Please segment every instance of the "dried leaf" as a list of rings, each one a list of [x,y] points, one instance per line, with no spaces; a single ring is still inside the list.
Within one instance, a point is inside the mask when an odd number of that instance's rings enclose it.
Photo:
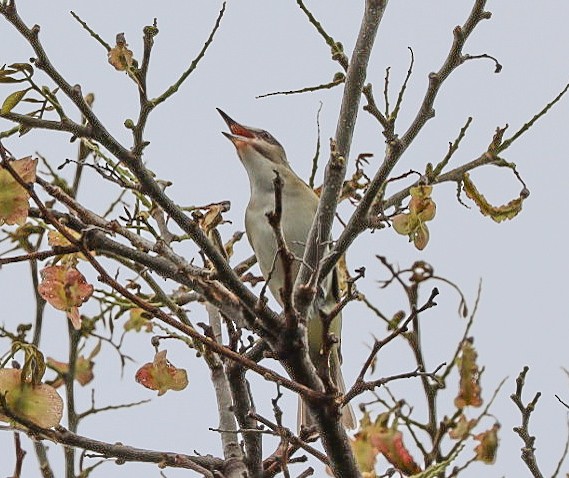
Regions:
[[[471,339],[467,339],[463,342],[460,355],[457,359],[457,364],[459,369],[460,379],[459,392],[454,402],[457,408],[464,408],[465,406],[480,407],[483,402],[481,395],[481,388],[479,382],[480,378],[480,374],[478,366],[476,362],[477,358],[477,353],[473,346]]]
[[[0,225],[5,224],[12,225],[14,224],[23,225],[28,215],[29,205],[28,203],[29,197],[28,191],[19,184],[9,171],[0,166]],[[36,174],[37,161],[29,157],[13,161],[10,164],[16,173],[27,183],[31,183],[35,182]]]
[[[421,470],[412,457],[406,448],[403,442],[403,433],[397,430],[397,422],[394,420],[391,426],[388,426],[389,414],[382,414],[377,418],[373,428],[373,432],[370,433],[370,438],[372,443],[377,449],[397,470],[406,475],[413,475],[419,473]]]
[[[24,362],[20,369],[21,371],[21,380],[27,383],[34,385],[40,384],[44,375],[46,369],[46,365],[44,355],[35,345],[20,341],[21,340],[13,340],[10,355],[14,356],[19,352],[24,352]]]
[[[356,164],[356,170],[349,180],[344,181],[340,195],[339,202],[349,199],[355,202],[359,201],[361,198],[359,191],[365,191],[370,182],[369,178],[365,175],[364,171],[361,167],[361,163],[363,162],[367,163],[367,157],[372,157],[373,155],[369,153],[364,153],[359,155]]]
[[[75,366],[75,374],[74,378],[80,385],[84,386],[89,383],[94,379],[93,366],[94,368],[94,362],[88,358],[87,358],[82,355],[77,358]],[[48,362],[49,367],[56,371],[60,376],[49,384],[55,388],[57,388],[64,384],[63,376],[69,372],[69,364],[67,363],[58,361],[48,356]]]
[[[484,216],[490,216],[494,221],[499,223],[507,219],[512,219],[521,212],[524,199],[528,196],[522,193],[519,197],[512,200],[507,204],[500,206],[492,206],[478,190],[470,178],[469,174],[465,173],[463,177],[463,188],[467,196],[475,202]]]
[[[127,331],[133,330],[139,332],[144,328],[146,332],[152,332],[153,328],[153,323],[148,319],[147,314],[145,310],[140,308],[132,308],[129,313],[129,318],[124,324],[124,330]]]
[[[56,230],[48,231],[48,244],[53,247],[54,246],[59,246],[64,247],[72,245],[67,238],[63,234]],[[64,228],[67,232],[77,239],[81,238],[81,234],[68,228]]]
[[[214,229],[223,222],[222,212],[224,212],[227,210],[220,204],[214,204],[208,208],[207,212],[200,218],[199,223],[201,228],[207,235],[210,231]]]
[[[75,374],[74,379],[83,386],[91,382],[94,377],[93,371],[94,365],[93,359],[97,356],[101,349],[101,342],[100,340],[90,353],[88,357],[81,355],[77,358],[75,366]],[[55,359],[48,357],[47,363],[49,367],[56,371],[59,376],[53,381],[48,383],[56,389],[64,383],[63,376],[69,372],[69,364],[67,363],[56,361]]]
[[[372,445],[367,434],[357,433],[352,440],[351,438],[351,445],[359,470],[363,473],[371,473],[375,474],[375,469],[376,457],[378,453],[377,449]]]
[[[63,401],[54,388],[45,384],[39,384],[35,385],[22,380],[22,371],[17,369],[0,369],[0,394],[4,396],[7,407],[11,414],[29,421],[42,428],[51,428],[59,424],[62,417],[63,409]],[[4,414],[7,411],[0,406],[0,421],[11,422],[12,420]]]
[[[430,196],[433,186],[422,185],[410,188],[410,192],[411,198],[408,205],[409,213],[404,213],[396,215],[392,218],[392,224],[395,231],[400,234],[408,236],[418,250],[422,250],[427,246],[430,236],[429,230],[426,224],[427,221],[431,221],[436,216],[436,205]]]
[[[56,230],[52,230],[48,232],[48,244],[53,247],[56,246],[64,247],[71,246],[71,243],[63,234]],[[78,261],[75,260],[87,260],[83,253],[78,252],[76,253],[66,254],[62,256],[67,260],[64,261],[69,263],[74,264]],[[81,238],[81,233],[64,226],[65,231],[73,237],[78,240]],[[90,251],[91,256],[96,255],[96,251]]]
[[[21,369],[22,373],[22,380],[28,383],[35,385],[40,384],[46,369],[45,360],[43,354],[34,346],[26,347],[24,364]]]
[[[410,216],[409,214],[398,214],[392,218],[392,225],[396,232],[402,235],[409,235],[410,231],[411,231]]]
[[[496,152],[501,145],[503,140],[503,136],[508,127],[507,123],[504,128],[497,127],[491,143],[489,144],[488,148],[488,152],[492,153]]]
[[[363,417],[360,421],[360,429],[351,442],[356,458],[360,470],[365,473],[370,473],[366,476],[375,476],[373,471],[375,466],[376,456],[379,452],[400,472],[405,475],[413,475],[418,473],[422,470],[415,462],[403,444],[403,436],[401,432],[397,430],[397,423],[395,420],[390,427],[388,423],[390,417],[389,413],[380,414],[372,424],[368,411],[365,412]]]
[[[492,428],[475,436],[474,439],[481,442],[475,447],[476,460],[481,461],[487,464],[494,464],[496,457],[499,441],[497,433],[500,428],[499,424],[496,422]]]
[[[121,71],[125,71],[131,68],[133,64],[133,52],[127,48],[129,46],[126,42],[123,34],[118,34],[117,39],[116,46],[111,49],[108,53],[108,60],[111,65],[115,67],[116,70]]]
[[[84,276],[76,269],[72,267],[60,266],[51,266],[44,268],[41,272],[42,281],[38,287],[38,291],[42,297],[56,309],[66,311],[68,317],[71,321],[75,329],[81,329],[81,322],[78,307],[90,298],[93,292],[93,286],[87,282]]]
[[[418,250],[423,250],[427,246],[430,236],[429,230],[426,224],[421,224],[421,227],[417,228],[414,232],[412,236],[413,241],[415,246]]]
[[[374,470],[378,451],[373,445],[370,440],[370,436],[369,431],[372,424],[370,419],[369,412],[365,411],[363,416],[360,420],[360,426],[359,430],[354,437],[349,440],[359,469],[364,474],[375,474]]]
[[[238,231],[233,234],[233,236],[223,245],[225,252],[225,256],[230,259],[233,255],[234,251],[234,247],[237,242],[240,241],[244,234],[244,232]]]
[[[436,212],[436,206],[430,195],[432,191],[432,186],[418,186],[410,188],[411,199],[409,203],[409,209],[411,213],[415,214],[424,222],[434,219]]]
[[[4,69],[0,69],[0,78],[7,76],[14,75],[12,74],[17,73],[18,70],[14,69],[10,69],[2,68]]]
[[[5,76],[1,73],[5,73],[5,69],[4,71],[0,71],[0,83],[10,84],[15,83],[21,83],[27,81],[25,78],[20,79],[14,78],[10,76]]]
[[[162,395],[169,390],[179,391],[185,389],[188,384],[187,372],[183,369],[178,369],[166,359],[167,350],[164,350],[156,353],[153,363],[147,363],[138,370],[135,376],[136,381],[145,387],[154,390],[158,390],[158,396]]]
[[[477,423],[476,419],[467,420],[466,416],[463,414],[461,414],[458,420],[453,428],[449,432],[450,438],[457,440],[462,440],[468,437],[471,431]]]

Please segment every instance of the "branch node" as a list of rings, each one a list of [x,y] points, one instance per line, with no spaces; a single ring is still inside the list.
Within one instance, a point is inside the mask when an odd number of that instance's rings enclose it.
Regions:
[[[458,25],[454,28],[453,33],[454,36],[457,40],[462,41],[463,39],[463,31],[461,27],[461,26]]]
[[[81,98],[82,100],[83,96],[81,87],[79,84],[75,84],[72,88],[72,93],[78,97],[76,98]]]

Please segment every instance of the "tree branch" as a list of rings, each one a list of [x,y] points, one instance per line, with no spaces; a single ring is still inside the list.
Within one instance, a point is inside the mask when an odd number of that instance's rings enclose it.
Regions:
[[[231,469],[226,473],[228,478],[238,478],[246,475],[246,470],[241,449],[237,439],[237,428],[233,411],[233,404],[227,375],[226,375],[223,363],[219,356],[206,351],[206,361],[210,369],[212,381],[216,395],[219,420],[224,457],[226,461],[231,462]],[[221,317],[218,309],[210,304],[206,304],[206,308],[209,318],[209,322],[212,329],[214,340],[218,341],[221,337]]]
[[[195,456],[166,451],[157,451],[132,447],[117,443],[113,444],[78,435],[60,426],[54,429],[42,429],[35,427],[31,427],[27,424],[33,435],[41,439],[47,439],[66,446],[93,451],[107,458],[115,458],[118,464],[128,462],[137,462],[154,463],[164,467],[191,469],[206,476],[213,477],[214,470],[223,471],[226,464],[224,460],[209,455],[205,456]]]
[[[525,366],[516,379],[516,391],[510,397],[516,405],[521,413],[522,417],[522,424],[518,427],[514,427],[514,432],[518,434],[524,443],[522,450],[522,458],[534,478],[544,478],[539,468],[535,454],[535,437],[530,435],[529,430],[529,420],[542,393],[537,392],[533,399],[526,405],[523,404],[522,397],[523,388],[525,384],[525,380],[529,367]]]
[[[299,285],[307,283],[313,270],[316,270],[324,252],[322,242],[327,241],[331,234],[332,225],[346,173],[347,160],[355,127],[362,88],[366,78],[367,67],[378,29],[385,9],[387,5],[387,0],[367,0],[361,26],[347,72],[340,114],[338,120],[335,138],[336,151],[332,151],[325,172],[324,181],[317,212],[310,231],[302,263],[296,281],[295,304],[301,314],[306,313],[312,300],[301,299],[299,292]],[[330,272],[331,266],[325,274],[320,274],[321,279]]]
[[[309,281],[313,270],[317,270],[325,249],[321,244],[330,238],[332,225],[346,172],[346,165],[356,121],[362,88],[366,77],[368,63],[378,28],[387,4],[387,0],[367,0],[358,37],[347,72],[341,109],[337,125],[335,140],[337,150],[332,152],[326,168],[323,187],[317,212],[308,237],[302,264],[295,283],[295,306],[301,315],[305,315],[314,297],[307,294],[303,286]],[[307,401],[310,411],[323,434],[322,438],[323,446],[330,460],[332,470],[335,475],[347,478],[361,476],[357,466],[345,431],[339,420],[326,411],[327,407]],[[319,388],[323,385],[319,379],[314,382]],[[292,365],[293,378],[297,368]],[[320,274],[321,279],[328,274]]]
[[[18,174],[10,164],[5,149],[0,145],[1,164],[28,193],[30,197],[38,207],[44,219],[51,224],[73,245],[80,247],[87,260],[99,274],[99,280],[108,285],[128,300],[164,322],[201,343],[210,350],[230,359],[238,361],[249,369],[257,372],[266,379],[280,383],[284,387],[291,389],[310,399],[317,399],[322,397],[322,393],[282,376],[271,370],[216,342],[192,328],[174,319],[159,308],[142,299],[130,291],[107,273],[104,267],[90,254],[90,250],[84,242],[78,240],[69,233],[40,199],[37,195],[32,184],[27,184]]]
[[[367,190],[344,230],[338,239],[331,253],[323,262],[319,277],[325,277],[331,270],[339,258],[348,248],[359,234],[369,226],[368,216],[377,197],[384,186],[391,172],[404,152],[421,130],[424,125],[434,114],[433,105],[438,92],[444,81],[462,62],[461,52],[466,40],[480,21],[490,17],[490,13],[484,11],[486,0],[476,0],[468,18],[462,27],[457,26],[454,31],[454,41],[445,61],[437,73],[432,73],[429,77],[429,85],[423,101],[413,122],[401,139],[395,137],[387,142],[387,151],[383,162],[370,183]]]

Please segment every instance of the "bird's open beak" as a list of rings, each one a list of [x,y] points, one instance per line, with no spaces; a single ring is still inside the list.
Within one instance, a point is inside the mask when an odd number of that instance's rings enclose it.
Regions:
[[[222,117],[230,129],[231,133],[223,132],[221,133],[229,139],[237,146],[239,142],[247,142],[247,138],[251,139],[256,137],[255,136],[254,132],[246,126],[242,125],[234,120],[223,111],[218,108],[216,108],[219,113]]]

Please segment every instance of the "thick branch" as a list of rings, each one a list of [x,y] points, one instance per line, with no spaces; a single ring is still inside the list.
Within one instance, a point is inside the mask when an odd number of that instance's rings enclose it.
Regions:
[[[318,209],[308,239],[302,265],[296,280],[296,286],[307,283],[313,270],[315,270],[322,257],[324,250],[321,243],[330,237],[332,225],[346,173],[346,159],[349,155],[363,85],[366,78],[368,64],[378,28],[387,4],[387,0],[367,0],[364,15],[357,40],[347,72],[342,103],[337,125],[335,141],[335,149],[332,153],[326,168],[324,181]],[[298,304],[300,313],[305,313],[308,309],[310,303]]]
[[[314,297],[307,297],[305,288],[301,285],[308,283],[313,270],[317,270],[325,249],[321,244],[330,238],[332,225],[346,173],[346,159],[349,155],[362,89],[366,76],[368,63],[378,28],[387,4],[387,0],[367,0],[359,33],[347,72],[342,103],[335,136],[336,151],[332,151],[325,172],[324,182],[318,208],[307,242],[302,264],[295,283],[295,305],[301,315],[305,315]],[[332,416],[327,407],[320,403],[308,402],[310,412],[323,433],[322,438],[324,448],[329,457],[333,473],[340,477],[359,477],[360,473],[354,459],[345,430],[336,416]],[[315,376],[314,384],[321,388],[323,383]],[[296,368],[292,365],[291,369],[294,378]]]
[[[454,31],[454,40],[446,59],[438,72],[429,74],[429,85],[423,101],[413,122],[401,139],[395,138],[388,141],[385,159],[370,183],[367,190],[344,230],[338,239],[331,253],[324,262],[321,269],[320,277],[325,277],[331,270],[339,258],[348,248],[359,234],[365,230],[369,224],[368,217],[376,200],[391,172],[406,149],[419,133],[427,121],[434,116],[433,104],[440,88],[449,75],[463,62],[462,49],[468,37],[479,22],[490,17],[490,13],[483,10],[487,0],[476,0],[468,18],[463,26],[457,26]],[[380,211],[372,211],[377,214]]]
[[[246,369],[236,362],[232,362],[226,367],[226,371],[232,395],[234,412],[240,426],[242,433],[246,456],[245,460],[248,470],[250,478],[262,478],[262,438],[260,434],[256,432],[257,422],[249,413],[254,410],[252,399],[248,383],[245,376]]]
[[[62,427],[58,427],[52,430],[38,429],[32,429],[34,436],[50,440],[63,445],[93,451],[105,457],[117,459],[117,462],[122,463],[130,461],[137,462],[155,463],[161,466],[190,469],[202,473],[209,471],[205,476],[214,476],[213,471],[218,470],[223,471],[225,464],[224,460],[211,456],[194,456],[168,451],[159,451],[137,448],[120,444],[113,444],[92,439],[74,433]]]
[[[228,478],[233,477],[238,478],[246,474],[242,451],[238,442],[237,429],[228,379],[222,360],[217,354],[212,354],[206,351],[206,361],[210,369],[212,382],[214,386],[218,409],[220,430],[224,456],[227,461],[232,463],[231,469],[226,473]],[[221,316],[218,309],[210,304],[206,304],[206,308],[215,341],[221,337]]]
[[[90,250],[85,243],[76,239],[58,220],[54,213],[48,209],[35,192],[33,185],[25,182],[18,174],[11,165],[5,149],[0,145],[1,164],[28,193],[33,202],[37,205],[44,219],[48,222],[73,245],[80,247],[86,259],[99,274],[98,280],[108,285],[122,296],[147,312],[171,326],[203,344],[210,350],[230,359],[238,361],[249,369],[257,372],[266,379],[277,382],[283,386],[313,400],[321,398],[322,394],[300,383],[290,380],[226,347],[173,318],[158,307],[154,306],[130,291],[107,273],[104,267],[90,254]]]

